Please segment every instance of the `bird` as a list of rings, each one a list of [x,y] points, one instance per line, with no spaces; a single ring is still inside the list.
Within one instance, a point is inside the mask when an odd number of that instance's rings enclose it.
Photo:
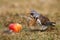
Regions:
[[[45,30],[49,27],[47,26],[53,26],[51,27],[55,26],[56,23],[55,22],[51,22],[48,17],[45,16],[40,13],[36,12],[35,10],[31,10],[30,14],[32,18],[33,17],[36,21],[36,22],[42,26],[41,30]]]

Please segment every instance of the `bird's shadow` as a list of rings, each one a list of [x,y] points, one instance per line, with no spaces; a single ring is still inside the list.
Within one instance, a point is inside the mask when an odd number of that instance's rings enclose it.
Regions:
[[[28,31],[35,32],[36,31],[37,32],[41,31],[39,32],[44,32],[48,29],[43,30],[35,29],[34,30],[30,30]]]
[[[55,27],[51,27],[53,28],[48,28],[44,30],[36,29],[30,30],[32,29],[28,30],[32,32],[38,31],[37,32],[41,31],[40,32],[52,31],[58,29]]]

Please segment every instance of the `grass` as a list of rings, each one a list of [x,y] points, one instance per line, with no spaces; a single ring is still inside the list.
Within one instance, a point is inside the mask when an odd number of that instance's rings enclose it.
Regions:
[[[49,0],[51,1],[47,0],[43,1],[45,0],[41,1],[43,0],[0,0],[0,40],[60,40],[60,30],[59,32],[60,28],[60,1],[58,0]],[[30,11],[30,9],[34,9],[38,12],[40,13],[41,11],[41,14],[46,15],[51,21],[55,21],[56,23],[56,28],[58,29],[50,30],[51,31],[48,30],[43,32],[39,31],[30,31],[28,27],[29,27],[28,23],[29,23],[25,17],[20,17],[25,15],[28,16],[30,15],[28,14]],[[14,22],[19,23],[23,25],[23,30],[22,28],[21,32],[17,33],[13,33],[9,34],[8,33],[4,33],[5,30],[8,30],[8,25],[11,23]],[[38,27],[37,24],[36,26]],[[34,27],[35,27],[35,26],[34,25]]]
[[[59,35],[60,36],[60,31],[59,31],[60,29],[57,30],[55,29],[51,31],[45,31],[45,32],[41,32],[41,31],[31,31],[28,29],[28,24],[27,24],[28,23],[25,18],[21,18],[20,16],[16,16],[16,14],[15,15],[7,14],[7,15],[1,17],[1,22],[0,22],[2,27],[0,30],[2,30],[0,31],[1,33],[0,33],[0,37],[1,39],[0,40],[57,40],[58,39],[59,40],[60,39]],[[22,31],[18,33],[11,33],[11,34],[3,33],[4,31],[8,29],[8,26],[11,22],[16,22],[19,23],[23,25],[23,28]],[[56,25],[57,28],[59,28],[60,26],[59,25]],[[6,17],[8,16],[9,18]],[[57,26],[59,26],[59,27],[57,27]],[[21,15],[21,14],[18,14]],[[23,21],[23,20],[25,20]]]

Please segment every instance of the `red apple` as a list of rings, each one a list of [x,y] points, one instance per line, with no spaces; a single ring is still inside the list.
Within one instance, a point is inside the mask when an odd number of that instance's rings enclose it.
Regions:
[[[9,26],[9,30],[12,30],[13,32],[17,32],[21,31],[22,27],[22,25],[17,23],[11,23]]]

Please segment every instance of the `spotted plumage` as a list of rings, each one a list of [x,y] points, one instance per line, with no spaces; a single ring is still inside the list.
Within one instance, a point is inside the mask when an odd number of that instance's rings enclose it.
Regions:
[[[55,22],[51,22],[48,17],[44,16],[41,14],[40,14],[33,10],[33,12],[32,10],[30,14],[32,18],[33,17],[35,19],[38,24],[42,25],[42,29],[44,29],[44,30],[48,28],[48,26],[55,26]]]

